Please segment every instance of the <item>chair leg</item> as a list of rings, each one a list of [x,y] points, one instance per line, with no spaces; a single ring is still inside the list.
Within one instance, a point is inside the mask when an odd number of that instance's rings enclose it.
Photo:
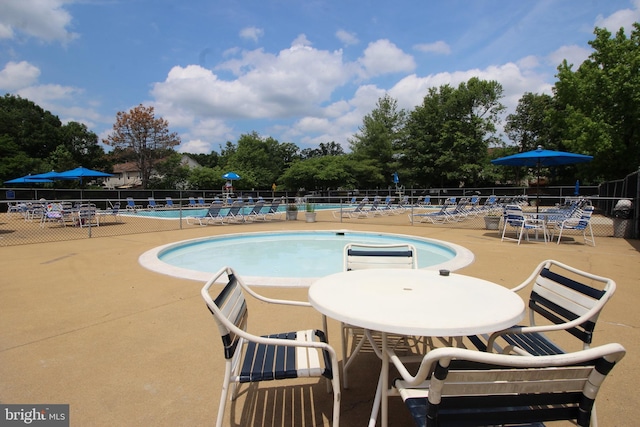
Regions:
[[[216,427],[223,427],[224,415],[225,407],[230,385],[231,370],[232,368],[230,359],[225,362],[225,370],[222,389],[221,394],[216,423]]]

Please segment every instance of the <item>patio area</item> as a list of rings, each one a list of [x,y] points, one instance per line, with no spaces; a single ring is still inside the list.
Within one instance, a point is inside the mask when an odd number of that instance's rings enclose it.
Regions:
[[[640,416],[634,390],[640,379],[640,322],[636,313],[640,304],[640,241],[598,236],[594,247],[583,244],[581,235],[560,244],[500,242],[499,231],[408,225],[406,215],[338,223],[329,212],[319,212],[317,223],[308,224],[303,221],[277,221],[258,224],[198,227],[150,233],[109,236],[89,239],[0,247],[3,276],[0,286],[0,325],[0,403],[69,404],[71,426],[213,425],[216,416],[224,366],[220,334],[200,295],[201,282],[174,278],[149,271],[137,264],[139,255],[154,247],[180,240],[212,235],[277,230],[325,230],[344,229],[413,235],[448,241],[465,247],[475,253],[475,262],[457,272],[511,287],[517,285],[544,259],[555,259],[575,267],[616,280],[617,290],[598,320],[593,346],[617,341],[627,349],[627,355],[605,381],[597,401],[599,425],[629,425]],[[264,382],[257,386],[243,386],[237,401],[227,404],[226,425],[303,426],[330,425],[332,402],[323,380],[293,381],[291,387],[281,387],[282,382]],[[341,425],[364,425],[368,420],[379,372],[379,361],[372,353],[361,355],[350,371],[350,389],[342,391]],[[286,307],[274,315],[263,305],[250,300],[249,330],[256,333],[295,328],[321,327],[321,315],[310,309]],[[390,401],[390,426],[405,426],[412,422],[400,398]],[[307,289],[268,287],[260,290],[269,297],[306,300]],[[329,320],[330,343],[340,355],[339,323]]]

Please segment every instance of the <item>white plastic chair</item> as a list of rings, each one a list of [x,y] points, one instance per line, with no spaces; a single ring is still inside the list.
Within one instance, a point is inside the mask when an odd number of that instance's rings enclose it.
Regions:
[[[244,284],[239,276],[229,267],[223,267],[201,288],[201,295],[214,317],[222,338],[225,362],[225,370],[216,426],[222,427],[227,396],[231,387],[231,399],[235,399],[239,384],[244,383],[286,379],[301,377],[327,377],[333,392],[333,404],[332,425],[337,427],[339,423],[340,407],[340,384],[337,358],[334,350],[326,341],[326,336],[324,331],[314,329],[257,336],[247,332],[248,311],[244,292],[263,302],[272,304],[311,307],[308,302],[273,299],[261,296]],[[226,280],[226,285],[215,299],[210,295],[210,291],[215,282]]]
[[[537,232],[542,231],[545,243],[547,243],[547,230],[543,220],[525,216],[520,206],[516,205],[506,205],[504,213],[504,224],[501,241],[508,240],[517,241],[519,245],[523,236],[526,231],[526,239],[529,240],[529,231],[533,230]],[[507,237],[506,235],[508,226],[515,229],[515,238]]]
[[[521,356],[485,353],[461,348],[439,348],[426,353],[416,374],[412,375],[392,349],[388,350],[390,359],[402,377],[394,383],[390,395],[401,396],[418,426],[463,425],[485,426],[492,425],[517,425],[550,421],[570,420],[580,426],[596,425],[594,401],[606,376],[626,352],[622,345],[616,343],[571,353],[547,356]]]
[[[393,244],[379,245],[371,244],[349,243],[344,247],[343,266],[343,271],[383,268],[416,269],[418,265],[417,258],[417,251],[414,245],[408,244]],[[343,387],[348,389],[348,369],[353,362],[356,355],[360,352],[367,340],[362,328],[358,328],[345,323],[341,323],[342,356],[343,364]],[[348,353],[349,336],[354,344],[350,354]]]
[[[598,317],[605,305],[615,292],[617,286],[613,280],[586,272],[554,260],[547,260],[540,263],[528,278],[513,289],[515,293],[532,285],[529,301],[529,324],[516,326],[493,334],[489,337],[485,347],[479,337],[468,337],[479,350],[513,352],[524,355],[533,355],[537,356],[564,353],[563,349],[546,335],[553,332],[565,331],[581,342],[583,350],[588,348],[592,341],[593,335]]]

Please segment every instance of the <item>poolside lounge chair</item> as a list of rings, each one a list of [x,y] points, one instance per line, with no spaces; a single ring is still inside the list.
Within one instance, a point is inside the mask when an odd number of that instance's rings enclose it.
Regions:
[[[148,203],[147,208],[150,209],[155,209],[159,207],[161,207],[161,205],[158,205],[153,197],[149,197],[148,199]]]
[[[203,226],[211,224],[224,224],[224,217],[220,213],[222,207],[222,203],[212,203],[209,208],[206,214],[199,216],[188,216],[185,218],[188,225],[195,225],[196,221],[199,225]]]
[[[354,243],[350,243],[344,246],[343,257],[343,271],[349,271],[366,269],[387,268],[414,269],[418,267],[417,250],[413,244],[392,244],[382,245]],[[348,389],[348,377],[347,372],[352,363],[367,341],[363,329],[341,322],[342,357],[343,363],[343,387]],[[391,337],[391,339],[404,340],[404,337]],[[352,344],[349,349],[349,336]]]
[[[228,224],[232,222],[246,222],[242,211],[243,207],[243,203],[236,201],[231,206],[226,214],[222,216],[222,223]]]
[[[253,207],[249,213],[244,215],[246,221],[253,221],[261,215],[261,211],[264,206],[264,201],[259,201],[255,203]]]
[[[204,197],[198,197],[197,202],[198,205],[201,206],[206,206],[206,201],[205,203]]]
[[[429,351],[423,358],[415,375],[407,370],[401,357],[389,350],[390,359],[402,377],[394,381],[390,395],[401,396],[418,426],[463,425],[467,426],[512,425],[543,426],[542,422],[568,420],[585,427],[596,424],[594,403],[600,387],[608,373],[627,353],[622,345],[615,343],[573,353],[548,356],[518,356],[486,353],[460,348],[440,348]]]
[[[189,204],[188,202],[189,207],[193,208],[198,207],[198,205],[194,197],[189,197]]]
[[[285,212],[279,210],[279,206],[281,203],[281,199],[274,199],[269,207],[268,207],[266,212],[263,212],[264,208],[254,216],[253,215],[252,220],[257,221],[259,220],[266,221],[272,220],[280,217],[280,216],[284,217]]]
[[[332,211],[333,216],[337,219],[344,218],[355,218],[366,217],[367,213],[365,209],[366,204],[369,200],[365,197],[354,209],[350,210],[346,210],[342,209],[339,211]]]
[[[540,263],[528,278],[512,290],[517,292],[533,284],[529,300],[529,325],[517,326],[492,334],[486,341],[486,337],[469,337],[474,346],[480,350],[511,352],[528,355],[544,355],[564,353],[563,349],[548,337],[547,334],[565,332],[578,339],[584,349],[590,346],[598,317],[605,305],[615,292],[616,285],[613,280],[586,272],[554,260],[547,260]]]
[[[304,307],[312,307],[308,302],[274,299],[263,297],[244,284],[239,276],[230,267],[223,267],[202,287],[201,294],[215,320],[222,338],[225,362],[225,367],[216,425],[220,427],[223,425],[226,402],[229,392],[231,400],[235,400],[240,384],[263,381],[311,377],[327,377],[328,387],[333,393],[332,425],[337,427],[339,423],[341,395],[337,357],[335,351],[327,342],[325,331],[313,329],[257,336],[248,332],[248,311],[245,293],[263,303]],[[214,283],[226,280],[226,284],[217,297],[211,297],[210,288],[219,289]],[[274,307],[274,311],[282,309]]]
[[[132,197],[127,197],[127,204],[126,209],[131,210],[143,209],[142,205],[137,205]]]
[[[452,216],[449,212],[456,208],[452,208],[453,203],[450,199],[446,199],[444,203],[441,207],[439,211],[434,212],[411,214],[408,215],[411,222],[413,223],[418,222],[422,223],[426,222],[430,222],[434,224],[440,224],[452,221]]]
[[[171,197],[167,196],[165,200],[166,200],[165,204],[165,208],[173,208],[177,207],[175,206]]]

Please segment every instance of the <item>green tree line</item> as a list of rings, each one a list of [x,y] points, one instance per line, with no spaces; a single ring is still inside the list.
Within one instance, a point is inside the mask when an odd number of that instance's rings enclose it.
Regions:
[[[534,149],[539,145],[545,148],[594,155],[594,162],[542,171],[554,184],[570,184],[578,178],[585,184],[596,184],[604,180],[617,179],[637,169],[640,164],[640,24],[635,23],[628,37],[622,28],[615,34],[597,27],[590,43],[594,53],[576,68],[565,60],[558,67],[552,94],[524,93],[514,112],[506,115],[501,83],[474,77],[463,83],[430,88],[419,105],[409,111],[400,109],[396,100],[388,95],[381,97],[372,111],[364,117],[358,130],[348,141],[349,152],[332,140],[316,147],[302,149],[292,142],[284,142],[252,132],[207,154],[188,154],[202,166],[192,170],[180,165],[180,154],[174,150],[180,141],[164,119],[155,117],[153,107],[138,106],[129,112],[118,112],[112,133],[102,142],[114,148],[106,153],[95,134],[77,121],[62,124],[57,117],[28,100],[8,94],[0,99],[0,177],[3,181],[28,174],[83,166],[109,172],[114,164],[133,160],[144,172],[143,186],[150,188],[218,189],[224,184],[223,173],[232,170],[243,176],[235,185],[241,190],[271,188],[274,183],[281,189],[325,190],[339,188],[386,188],[392,185],[393,174],[397,172],[403,185],[416,188],[495,185],[499,183],[519,183],[531,174],[527,169],[495,166],[489,162],[493,158]]]

